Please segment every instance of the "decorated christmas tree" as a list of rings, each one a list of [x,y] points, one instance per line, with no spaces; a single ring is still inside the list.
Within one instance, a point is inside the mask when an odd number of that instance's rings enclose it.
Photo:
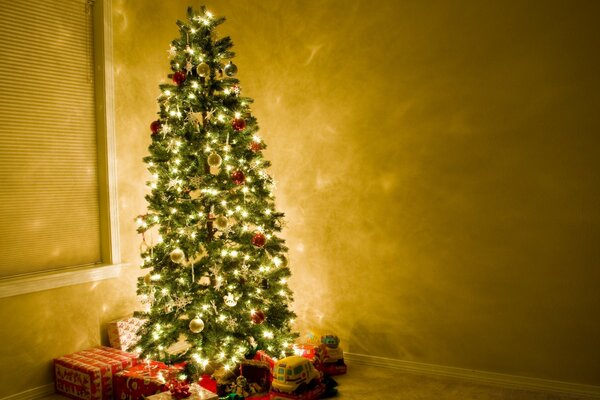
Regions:
[[[275,358],[288,355],[296,335],[290,327],[295,316],[290,309],[292,294],[286,281],[290,275],[284,241],[280,236],[284,215],[276,210],[273,193],[274,182],[266,170],[271,164],[262,155],[266,146],[258,135],[258,126],[250,108],[253,99],[242,96],[231,49],[233,45],[230,37],[218,37],[216,29],[225,19],[215,17],[203,7],[198,11],[188,8],[186,22],[178,21],[180,37],[172,41],[169,51],[170,65],[169,83],[160,85],[158,120],[151,123],[150,155],[144,158],[151,176],[147,212],[137,218],[138,230],[142,235],[142,267],[149,272],[138,280],[138,292],[147,309],[135,315],[147,320],[140,330],[140,339],[136,345],[143,358],[162,361],[186,361],[198,371],[217,365],[229,369],[261,349]]]

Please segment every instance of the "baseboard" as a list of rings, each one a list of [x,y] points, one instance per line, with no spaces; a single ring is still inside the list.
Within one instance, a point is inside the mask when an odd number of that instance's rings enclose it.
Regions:
[[[587,385],[505,374],[473,370],[394,359],[345,352],[344,357],[347,362],[396,369],[407,372],[427,375],[449,377],[472,382],[486,384],[508,388],[570,395],[593,399],[600,399],[600,386]]]
[[[31,389],[0,399],[1,400],[34,400],[42,398],[48,396],[55,394],[55,388],[54,383],[50,384]]]

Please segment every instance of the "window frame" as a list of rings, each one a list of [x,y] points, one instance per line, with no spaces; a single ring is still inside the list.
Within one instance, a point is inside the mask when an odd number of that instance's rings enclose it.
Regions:
[[[113,53],[112,26],[112,0],[87,0],[93,7],[93,19],[96,121],[98,165],[98,188],[99,193],[101,262],[91,265],[68,267],[40,272],[17,275],[0,279],[0,298],[8,297],[83,283],[118,277],[126,264],[122,264],[120,254],[119,223],[117,190],[116,151],[114,98]]]

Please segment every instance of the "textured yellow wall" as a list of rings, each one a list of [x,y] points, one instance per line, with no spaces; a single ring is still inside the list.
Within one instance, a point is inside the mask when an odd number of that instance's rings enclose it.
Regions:
[[[278,207],[287,214],[286,235],[290,249],[299,329],[318,328],[337,330],[347,351],[424,362],[600,385],[599,320],[595,317],[600,311],[599,225],[598,145],[599,63],[597,47],[599,7],[596,3],[440,1],[218,1],[206,1],[211,11],[228,19],[219,32],[233,36],[243,93],[255,99],[255,110],[278,183]],[[185,17],[186,1],[153,1],[115,2],[115,27],[117,70],[123,207],[132,219],[142,208],[140,183],[145,175],[139,160],[146,152],[149,124],[156,112],[157,83],[166,76],[168,42],[178,35],[174,20]]]
[[[228,17],[220,32],[233,36],[243,93],[251,96],[277,184],[278,208],[287,214],[286,236],[290,249],[299,329],[332,329],[342,337],[344,349],[350,352],[505,373],[600,385],[600,321],[599,217],[600,67],[596,38],[600,36],[600,9],[596,2],[444,1],[274,1],[213,0],[205,2],[214,13]],[[159,82],[167,77],[167,45],[177,34],[176,19],[184,18],[187,1],[114,0],[116,106],[122,253],[124,260],[137,265],[139,239],[132,219],[145,209],[143,182],[147,176],[142,160],[149,142],[149,124],[155,117]],[[135,308],[135,268],[121,279],[0,300],[1,344],[0,397],[51,382],[50,358],[101,341],[101,324]]]

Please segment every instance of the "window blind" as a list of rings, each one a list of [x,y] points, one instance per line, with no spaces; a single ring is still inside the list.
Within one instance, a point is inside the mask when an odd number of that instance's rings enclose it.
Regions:
[[[98,263],[101,257],[95,112],[92,7],[87,0],[12,0],[2,2],[0,9],[0,277],[4,277],[82,265]]]

